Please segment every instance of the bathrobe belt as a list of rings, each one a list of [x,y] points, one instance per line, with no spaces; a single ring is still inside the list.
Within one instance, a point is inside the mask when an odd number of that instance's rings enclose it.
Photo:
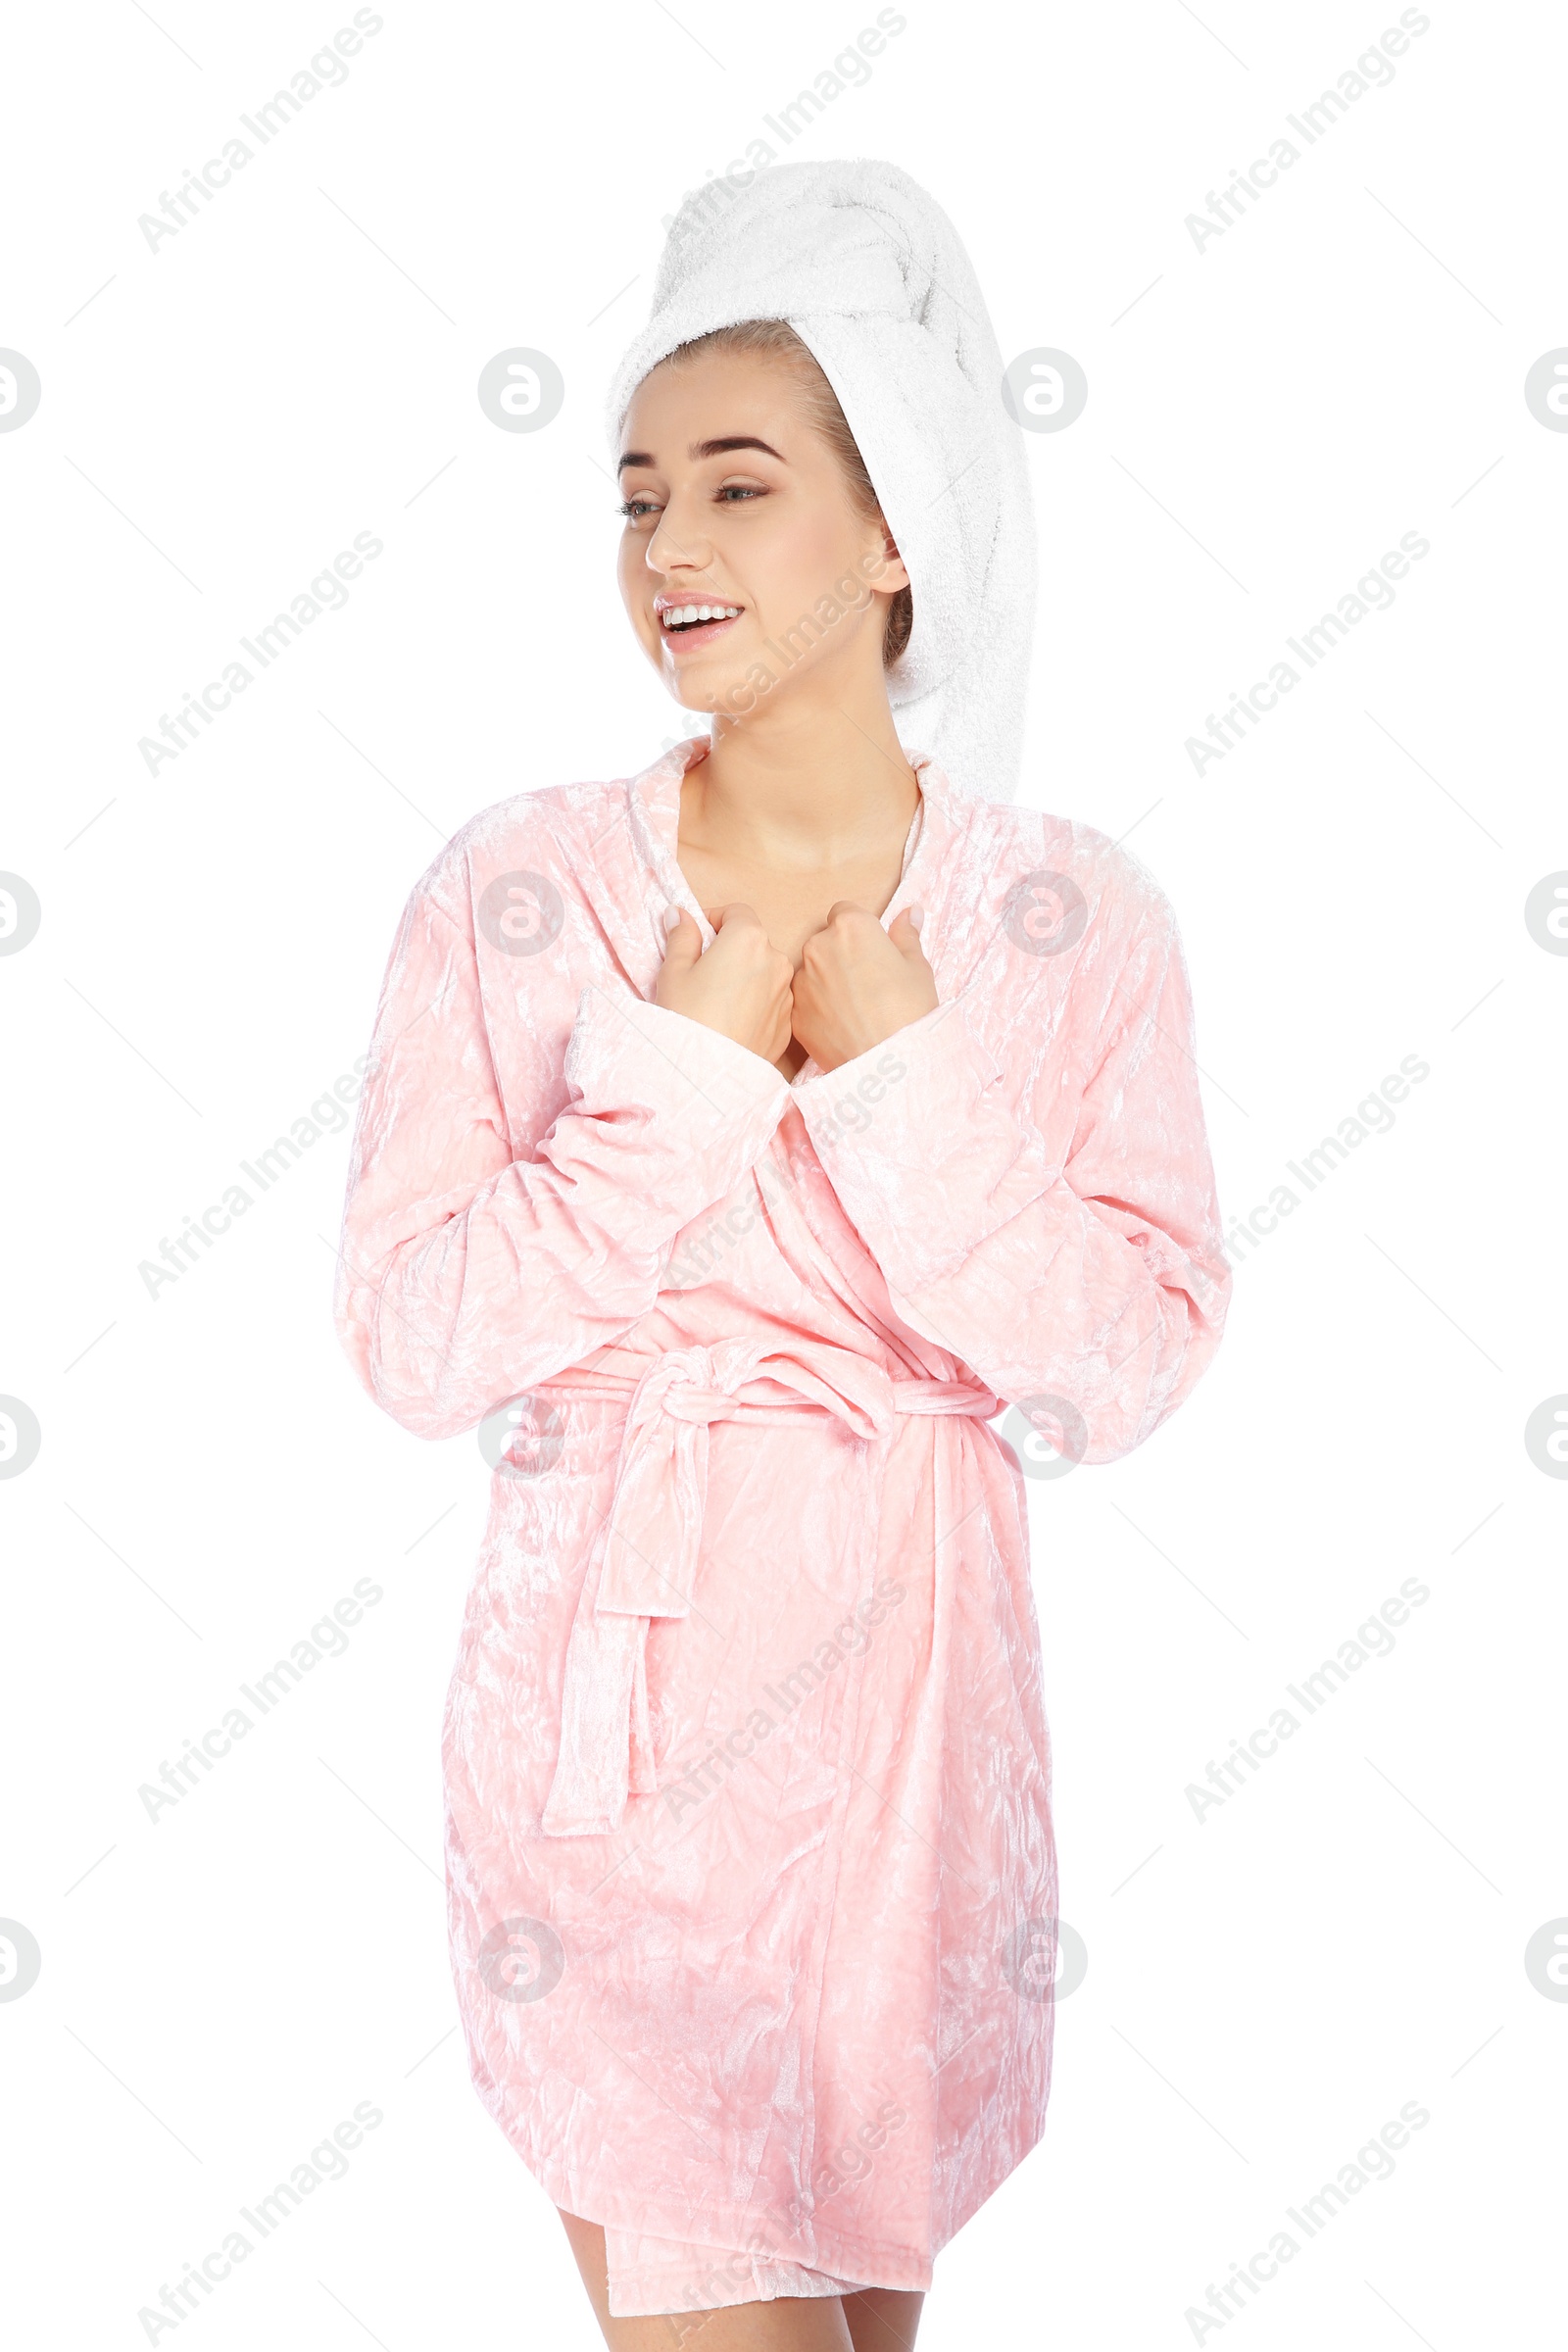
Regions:
[[[666,1351],[635,1373],[611,1370],[605,1360],[536,1385],[534,1396],[629,1398],[610,1510],[596,1538],[566,1651],[559,1758],[541,1823],[546,1836],[600,1834],[620,1826],[627,1795],[657,1792],[646,1678],[646,1646],[650,1619],[690,1614],[706,1500],[710,1424],[743,1418],[770,1425],[795,1425],[828,1411],[863,1440],[887,1435],[900,1415],[963,1415],[990,1420],[1001,1401],[980,1384],[889,1376],[880,1366],[851,1350],[807,1341],[777,1350],[760,1342],[735,1342]]]

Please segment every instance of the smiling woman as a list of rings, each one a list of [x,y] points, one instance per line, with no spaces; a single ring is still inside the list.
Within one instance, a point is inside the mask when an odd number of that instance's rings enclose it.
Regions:
[[[800,583],[808,602],[756,649],[743,680],[722,690],[720,707],[732,715],[744,714],[846,612],[862,612],[871,601],[871,583],[888,593],[881,649],[884,667],[891,667],[908,643],[912,624],[912,593],[901,564],[898,578],[889,578],[889,539],[884,529],[843,576]],[[830,382],[795,329],[784,320],[748,320],[717,329],[679,347],[664,364],[667,368],[710,357],[761,356],[778,364],[794,376],[796,417],[836,462],[835,494],[842,486],[862,520],[881,522],[880,509],[870,475]],[[655,476],[659,469],[651,452],[635,451],[620,458],[622,484],[627,494],[620,512],[636,525],[657,512],[657,498],[645,494],[640,468]],[[778,466],[788,463],[779,452],[756,436],[730,435],[692,445],[686,453],[689,464],[706,463],[755,448]],[[701,626],[696,611],[673,604],[671,599],[655,597],[655,606],[666,630]],[[719,491],[733,505],[767,495],[768,483],[742,479]],[[627,593],[635,593],[635,568]]]
[[[643,646],[677,702],[716,716],[711,752],[683,792],[679,862],[701,907],[726,909],[727,953],[707,965],[703,931],[690,910],[676,908],[657,1001],[703,1020],[703,1005],[722,991],[738,1021],[709,1021],[760,1051],[755,1019],[767,1019],[768,1058],[793,1077],[810,1053],[828,1070],[935,1006],[936,992],[916,939],[922,910],[906,909],[886,935],[877,921],[896,889],[920,794],[895,730],[882,675],[909,639],[912,600],[908,577],[838,402],[810,351],[784,321],[730,325],[679,347],[637,387],[625,420],[620,588]],[[787,681],[796,721],[829,730],[840,788],[829,801],[797,760],[794,789],[782,778],[778,752],[748,718]],[[876,1001],[857,1023],[835,981],[852,956]],[[728,979],[743,955],[757,962],[751,988],[772,986],[765,1016]],[[754,757],[760,748],[772,782],[762,787]]]
[[[866,162],[772,170],[713,224],[683,207],[665,247],[651,320],[618,370],[608,412],[623,495],[618,579],[635,638],[677,704],[709,724],[631,779],[544,788],[482,810],[444,850],[409,899],[384,981],[351,1163],[336,1301],[343,1346],[374,1399],[422,1437],[511,1426],[450,1691],[444,1738],[453,1963],[475,2088],[559,2210],[607,2343],[643,2352],[700,2330],[704,2352],[882,2352],[913,2344],[934,2257],[1038,2141],[1050,2089],[1056,1896],[1047,1732],[1020,1465],[990,1426],[1005,1401],[1054,1409],[1100,1463],[1142,1444],[1187,1396],[1218,1345],[1230,1288],[1197,1085],[1189,980],[1169,904],[1139,863],[1093,828],[1008,804],[1017,781],[1034,575],[1027,481],[981,293],[950,221],[901,171]]]

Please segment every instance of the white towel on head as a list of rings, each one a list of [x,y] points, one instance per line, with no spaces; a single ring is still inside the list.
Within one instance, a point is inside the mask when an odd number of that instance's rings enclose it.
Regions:
[[[1017,790],[1035,598],[1035,534],[1031,488],[1019,431],[1003,405],[1003,362],[971,264],[946,214],[904,171],[886,162],[835,160],[769,167],[729,203],[712,182],[690,195],[674,218],[660,264],[649,323],[626,352],[610,389],[606,416],[613,459],[618,459],[626,411],[638,382],[678,345],[726,324],[766,317],[789,320],[824,370],[842,406],[913,585],[913,634],[887,679],[902,741],[928,752],[960,789],[1005,803]]]

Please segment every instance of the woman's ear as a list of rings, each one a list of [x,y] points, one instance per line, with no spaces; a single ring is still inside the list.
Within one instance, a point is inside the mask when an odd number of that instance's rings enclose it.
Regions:
[[[875,585],[878,590],[892,594],[912,585],[891,530],[883,517],[882,524],[883,554],[888,567],[877,575]]]

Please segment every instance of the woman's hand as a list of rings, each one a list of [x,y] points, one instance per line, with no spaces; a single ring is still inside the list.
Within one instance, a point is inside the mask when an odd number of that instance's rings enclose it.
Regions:
[[[683,909],[668,932],[665,955],[655,992],[655,1003],[725,1035],[770,1062],[776,1062],[791,1039],[792,970],[789,959],[774,949],[756,911],[740,903],[708,912],[717,936],[705,953],[697,921]]]
[[[862,1054],[936,1007],[939,1001],[934,976],[919,944],[916,908],[902,911],[886,932],[877,916],[851,901],[835,903],[823,927],[807,939],[793,989],[793,1033],[824,1072]]]

